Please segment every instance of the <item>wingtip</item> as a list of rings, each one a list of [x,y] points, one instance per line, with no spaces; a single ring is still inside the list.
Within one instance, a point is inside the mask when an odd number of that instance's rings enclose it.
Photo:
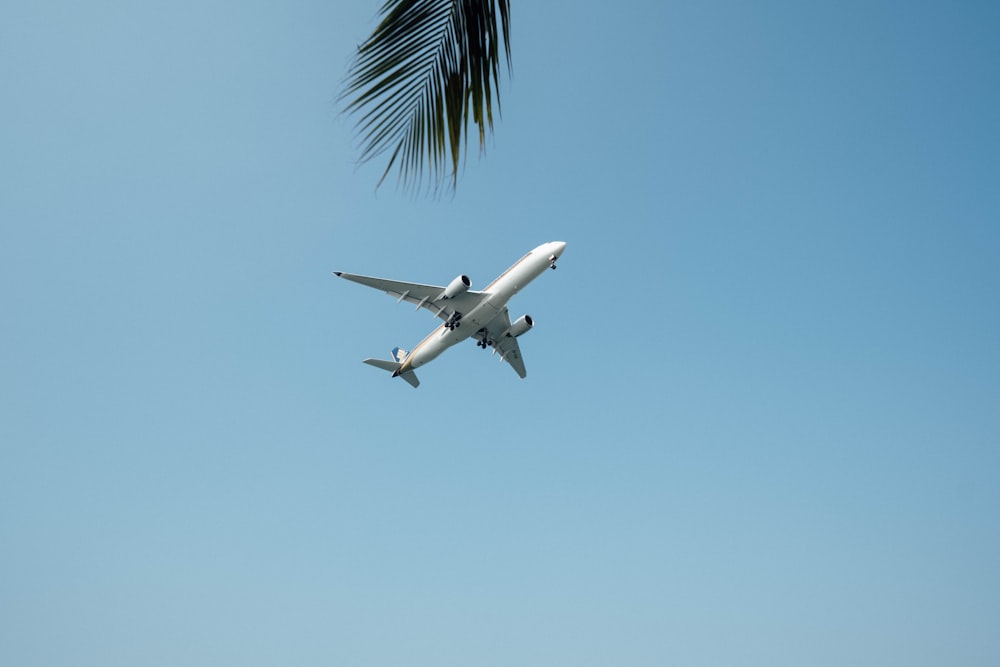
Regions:
[[[332,274],[338,277],[342,276],[342,272],[338,271],[333,271]]]

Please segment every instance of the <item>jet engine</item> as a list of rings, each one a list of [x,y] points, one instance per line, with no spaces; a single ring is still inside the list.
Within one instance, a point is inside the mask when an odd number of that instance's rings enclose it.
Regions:
[[[513,323],[506,333],[508,335],[516,338],[525,333],[533,327],[533,320],[530,315],[524,315]]]
[[[438,299],[448,299],[453,298],[467,291],[471,285],[471,281],[469,277],[465,275],[459,275],[448,285]]]

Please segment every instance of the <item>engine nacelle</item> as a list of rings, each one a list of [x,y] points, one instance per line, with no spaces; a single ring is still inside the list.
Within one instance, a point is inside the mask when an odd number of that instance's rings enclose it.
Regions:
[[[465,275],[459,275],[448,285],[438,299],[451,299],[467,291],[471,285],[471,281],[469,277]]]
[[[533,327],[533,320],[530,315],[524,315],[516,320],[507,331],[507,335],[514,337],[518,337],[526,332]]]

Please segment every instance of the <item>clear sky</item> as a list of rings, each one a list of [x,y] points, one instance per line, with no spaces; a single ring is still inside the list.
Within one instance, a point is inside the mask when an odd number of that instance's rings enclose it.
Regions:
[[[374,27],[378,1],[6,2],[0,3],[0,664],[14,666],[554,666],[997,665],[1000,653],[1000,3],[956,1],[513,3],[513,78],[502,86],[503,116],[483,160],[472,150],[454,197],[426,200],[376,186],[381,164],[356,167],[351,122],[335,105],[354,48]],[[466,272],[480,288],[529,249],[551,239],[569,243],[558,272],[548,272],[512,302],[512,316],[531,313],[537,326],[521,340],[529,375],[525,381],[468,342],[421,371],[418,391],[359,361],[416,343],[434,324],[430,315],[329,275],[333,269],[436,284]]]

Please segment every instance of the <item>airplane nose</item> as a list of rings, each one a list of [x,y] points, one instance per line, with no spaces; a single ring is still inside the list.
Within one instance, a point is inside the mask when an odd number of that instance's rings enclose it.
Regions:
[[[565,242],[553,242],[555,246],[554,254],[558,256],[562,254],[565,249],[567,245]]]

